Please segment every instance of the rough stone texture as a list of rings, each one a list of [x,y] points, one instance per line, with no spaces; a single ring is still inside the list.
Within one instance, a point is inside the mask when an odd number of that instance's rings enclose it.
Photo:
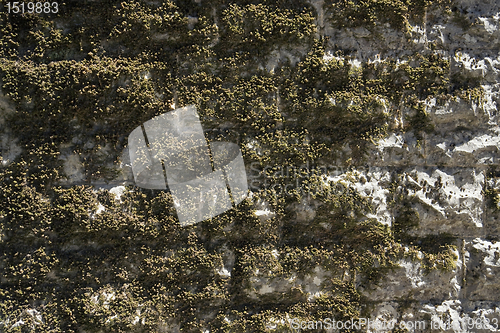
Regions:
[[[400,268],[393,271],[372,290],[363,292],[375,305],[370,314],[372,319],[380,317],[402,320],[426,320],[428,327],[414,332],[430,332],[429,325],[431,319],[444,325],[451,318],[451,327],[435,331],[472,332],[495,331],[487,328],[467,327],[461,320],[484,318],[499,318],[500,295],[497,283],[500,252],[498,243],[500,215],[499,209],[488,207],[483,191],[488,183],[491,188],[499,189],[499,179],[487,177],[488,166],[498,165],[500,156],[500,133],[498,116],[500,55],[498,51],[500,40],[500,7],[497,1],[457,1],[456,6],[477,23],[465,31],[449,18],[434,17],[423,25],[413,25],[410,39],[391,29],[377,29],[377,36],[365,28],[337,30],[326,23],[319,2],[314,2],[320,26],[325,26],[321,33],[332,36],[331,42],[344,48],[356,50],[359,61],[375,61],[386,56],[401,56],[426,48],[429,43],[435,43],[451,60],[450,71],[480,80],[484,95],[480,103],[470,102],[457,98],[441,101],[431,97],[423,102],[435,129],[418,141],[412,132],[394,132],[376,143],[369,153],[369,166],[354,173],[356,181],[353,185],[364,196],[371,200],[375,208],[374,216],[382,223],[391,224],[394,212],[386,204],[391,174],[399,175],[397,185],[412,198],[412,207],[419,215],[419,226],[410,232],[420,236],[444,232],[452,234],[459,239],[456,252],[458,260],[456,268],[449,272],[422,273],[419,261],[400,261]],[[408,307],[401,299],[414,300]],[[336,175],[335,180],[342,180],[346,176]],[[368,332],[385,331],[373,329]]]
[[[500,248],[498,243],[477,238],[469,242],[466,242],[467,256],[466,293],[467,299],[475,301],[497,301],[498,280],[497,275],[499,273],[500,261]]]
[[[329,24],[323,1],[310,1],[316,11],[318,37],[329,36],[325,61],[332,59],[336,49],[352,50],[353,64],[379,63],[387,57],[398,58],[417,53],[434,45],[450,60],[450,75],[458,73],[464,77],[479,80],[483,96],[478,103],[455,96],[442,100],[430,98],[421,101],[435,128],[419,137],[414,131],[403,131],[411,111],[404,110],[393,122],[394,128],[383,138],[368,147],[366,167],[354,166],[349,170],[342,166],[326,179],[343,184],[344,188],[352,188],[371,203],[373,210],[361,219],[374,219],[389,227],[393,226],[400,212],[399,203],[393,204],[394,193],[403,194],[419,223],[408,232],[410,236],[421,237],[451,234],[454,238],[456,265],[452,270],[425,270],[420,254],[402,259],[376,283],[370,284],[355,278],[347,271],[330,270],[318,265],[302,276],[296,272],[284,273],[278,270],[282,253],[272,249],[272,256],[248,268],[247,274],[243,279],[246,297],[255,302],[284,302],[298,296],[313,302],[322,295],[332,296],[324,291],[332,279],[355,283],[358,291],[366,301],[366,317],[386,321],[424,321],[427,326],[408,330],[412,332],[473,332],[496,331],[491,327],[468,326],[466,321],[480,319],[479,323],[484,326],[485,318],[500,320],[500,207],[491,207],[485,194],[485,188],[500,190],[500,178],[488,171],[500,161],[500,119],[498,114],[500,62],[500,5],[494,0],[474,1],[456,0],[455,5],[475,24],[465,30],[449,17],[435,17],[429,12],[425,22],[411,26],[408,34],[392,29],[389,24],[372,29],[362,27],[339,29]],[[110,146],[97,147],[95,142],[86,140],[75,128],[75,135],[71,142],[61,146],[61,155],[67,180],[60,184],[67,186],[84,183],[85,177],[82,157],[71,149],[75,143],[84,143],[84,149],[94,149],[103,156],[109,155]],[[118,171],[118,176],[106,186],[101,179],[92,183],[96,189],[108,189],[118,203],[127,191],[123,185],[134,183],[127,151],[124,147],[119,162],[106,160],[105,165]],[[321,205],[313,200],[304,200],[286,207],[294,212],[292,222],[306,225],[314,220]],[[272,74],[280,61],[288,60],[294,66],[307,51],[298,47],[290,50],[281,48],[273,51],[262,67]],[[2,128],[1,144],[3,165],[12,162],[22,151],[10,129]],[[221,265],[216,273],[224,279],[232,279],[236,253],[224,247]],[[103,290],[88,296],[91,301],[89,311],[107,306],[115,297],[114,291]],[[255,216],[261,221],[272,221],[275,214],[266,202],[255,206]],[[176,322],[159,324],[158,331],[177,332],[180,326]],[[283,325],[283,318],[270,321],[268,328],[272,331]],[[1,94],[0,107],[3,112],[13,108]],[[138,309],[129,319],[134,325],[143,320]],[[108,207],[101,201],[94,214],[106,214]],[[35,309],[28,313],[35,322],[43,320]],[[347,160],[353,150],[346,145],[342,159]],[[367,332],[386,332],[383,328],[368,328]],[[188,25],[193,26],[198,20],[190,17]],[[438,329],[431,328],[431,322],[437,323]],[[322,230],[326,232],[330,226],[324,224]],[[224,318],[229,324],[232,318]]]
[[[419,261],[407,260],[401,260],[397,263],[402,267],[390,272],[375,288],[368,286],[374,290],[365,290],[361,288],[362,294],[372,301],[390,301],[398,299],[409,299],[421,302],[431,300],[456,299],[459,295],[461,288],[459,284],[461,272],[458,268],[449,272],[433,271],[429,273],[424,271]]]

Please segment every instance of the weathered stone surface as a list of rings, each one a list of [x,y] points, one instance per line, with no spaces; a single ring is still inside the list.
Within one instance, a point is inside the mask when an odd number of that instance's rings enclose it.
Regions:
[[[403,299],[410,301],[420,301],[450,299],[458,298],[461,293],[461,272],[459,264],[455,269],[450,271],[436,270],[428,271],[423,268],[423,264],[419,259],[418,254],[416,259],[405,258],[398,261],[399,268],[392,270],[380,281],[374,286],[359,287],[359,289],[363,295],[372,301],[394,301]],[[457,250],[455,253],[458,259],[459,255]],[[424,256],[420,254],[420,259]]]
[[[329,16],[331,1],[311,0],[315,24],[316,43],[324,45],[324,54],[313,60],[317,76],[325,74],[327,65],[339,60],[350,78],[377,68],[383,74],[393,60],[397,69],[416,61],[414,55],[440,55],[447,61],[443,76],[428,84],[435,90],[409,92],[416,99],[410,107],[393,95],[393,100],[377,98],[377,107],[390,118],[384,119],[382,139],[332,142],[320,137],[337,150],[334,171],[320,177],[323,186],[333,186],[332,196],[325,198],[305,193],[297,200],[291,196],[265,197],[264,188],[255,188],[239,212],[230,212],[218,226],[213,220],[181,232],[168,211],[169,199],[125,187],[133,180],[126,140],[126,126],[112,118],[121,112],[145,118],[184,104],[199,103],[205,109],[204,121],[217,123],[217,116],[235,113],[234,119],[213,126],[217,131],[234,130],[250,160],[253,153],[260,158],[275,153],[264,149],[263,138],[303,124],[291,115],[303,109],[310,122],[326,125],[320,130],[333,137],[345,128],[326,126],[338,120],[324,115],[323,109],[343,109],[342,117],[371,111],[372,106],[360,110],[348,108],[357,103],[354,98],[338,106],[331,96],[318,103],[321,90],[334,94],[337,76],[327,77],[309,90],[305,88],[314,75],[301,77],[295,86],[293,73],[312,50],[310,43],[269,43],[267,51],[252,49],[263,36],[252,34],[250,50],[238,39],[219,55],[218,45],[228,37],[219,19],[226,7],[206,10],[203,1],[195,1],[197,9],[188,14],[170,13],[187,27],[189,38],[200,32],[200,49],[185,51],[177,33],[152,30],[145,40],[159,47],[158,52],[186,54],[185,59],[162,59],[160,69],[141,68],[135,75],[126,71],[108,81],[109,94],[94,102],[103,87],[85,86],[93,103],[86,116],[104,115],[101,122],[89,123],[77,105],[63,105],[74,113],[62,122],[70,134],[60,146],[58,160],[67,179],[56,183],[67,188],[86,183],[99,203],[85,197],[88,193],[67,193],[62,197],[40,199],[28,191],[21,193],[41,206],[54,199],[55,216],[23,219],[23,225],[46,220],[48,224],[33,227],[34,232],[62,227],[68,218],[77,226],[62,243],[60,260],[69,262],[67,271],[45,269],[47,281],[70,281],[91,265],[82,258],[87,251],[96,257],[100,269],[85,271],[83,313],[103,327],[119,320],[140,331],[150,317],[170,307],[153,326],[158,332],[215,331],[222,326],[237,333],[244,326],[251,330],[288,331],[292,312],[308,317],[307,309],[333,311],[332,299],[372,321],[424,322],[407,330],[411,332],[494,332],[493,326],[484,327],[486,319],[500,321],[500,178],[494,169],[500,163],[500,120],[498,110],[500,99],[500,4],[494,0],[455,0],[449,9],[417,14],[399,29],[366,18],[364,26],[335,26]],[[43,110],[26,96],[20,96],[16,106],[0,92],[0,150],[2,166],[8,166],[28,150],[18,142],[30,134],[15,132],[23,119],[7,122],[7,117],[23,109],[25,117]],[[69,50],[65,56],[93,67],[97,49],[111,58],[131,51],[128,34],[113,41],[91,41],[100,47],[87,54],[77,54],[77,50]],[[0,316],[0,326],[42,325],[50,315],[45,308],[30,303],[6,321]],[[302,252],[307,271],[285,266],[287,245]],[[294,154],[306,149],[313,135],[309,132],[285,143]],[[117,300],[134,304],[121,319],[109,310]],[[306,251],[331,246],[338,252],[328,254],[333,264]],[[126,291],[134,282],[141,297],[152,289],[155,296],[142,303]],[[280,88],[260,94],[248,88],[254,78],[259,88],[269,81]],[[0,210],[0,245],[6,238],[3,228],[9,206]],[[133,83],[146,92],[142,99],[124,88]],[[135,258],[119,257],[117,263],[109,262],[115,248]],[[9,201],[15,193],[5,192],[8,204],[27,210],[29,205]],[[353,198],[366,201],[371,209],[355,211],[357,203]],[[416,79],[408,75],[398,79],[397,89]],[[106,99],[124,93],[108,111]],[[55,26],[67,31],[76,23],[56,22]],[[46,114],[56,126],[60,109]],[[42,133],[51,139],[60,134],[51,127]],[[270,128],[264,115],[281,119]],[[377,278],[367,277],[371,269],[383,271]],[[387,332],[386,328],[367,327],[366,332]],[[367,85],[359,91],[366,95],[377,89]],[[157,84],[158,80],[171,74],[172,82]],[[367,83],[373,77],[360,75],[359,82]],[[19,183],[27,182],[21,166]],[[208,79],[200,86],[195,85],[204,74]],[[214,87],[221,90],[214,98],[209,91]],[[443,248],[449,249],[453,256],[443,257]],[[177,309],[180,295],[188,300]],[[237,107],[226,101],[220,102],[227,94]],[[358,196],[342,197],[349,189]],[[43,58],[48,68],[57,62]],[[55,239],[54,234],[43,235],[42,240]],[[46,194],[47,188],[37,184],[39,192]],[[68,207],[72,199],[82,207]],[[205,11],[207,17],[197,16],[196,10]],[[138,244],[127,245],[138,234]],[[118,276],[120,287],[109,281]],[[160,21],[169,15],[147,18]],[[250,326],[260,319],[264,326]],[[349,120],[343,124],[355,126],[357,122]],[[356,84],[342,92],[348,95]],[[89,200],[92,209],[82,209]],[[250,138],[248,128],[258,134]],[[158,239],[162,231],[170,237]],[[162,67],[177,66],[172,72]],[[324,158],[304,153],[307,158]],[[173,259],[179,252],[188,255]],[[27,258],[26,270],[33,267]],[[217,68],[217,61],[228,67]],[[373,254],[373,261],[362,261]],[[70,266],[81,259],[81,266]],[[143,273],[140,282],[133,279]],[[177,311],[186,311],[174,319]],[[105,144],[103,138],[115,140]]]
[[[477,237],[476,239],[466,242],[466,246],[468,257],[466,261],[467,270],[465,295],[466,299],[477,301],[497,301],[497,292],[499,288],[498,274],[500,273],[500,243],[488,241]]]

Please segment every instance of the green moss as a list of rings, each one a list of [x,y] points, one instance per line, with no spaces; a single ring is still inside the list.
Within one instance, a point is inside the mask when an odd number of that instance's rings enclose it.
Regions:
[[[423,139],[423,133],[431,133],[434,129],[434,125],[430,119],[429,114],[425,111],[425,107],[421,104],[417,104],[415,108],[415,113],[411,116],[407,117],[407,130],[414,132],[418,142],[421,142]]]
[[[500,208],[499,206],[500,200],[500,190],[492,186],[492,184],[496,178],[500,177],[500,173],[498,167],[493,165],[488,168],[486,172],[486,179],[484,187],[482,193],[486,201],[487,207],[497,212]]]
[[[393,232],[396,238],[400,241],[408,241],[409,234],[408,234],[411,230],[419,225],[419,216],[418,212],[411,208],[407,202],[406,205],[400,211],[394,220],[392,227]]]
[[[469,17],[467,16],[467,12],[463,9],[458,9],[457,7],[453,7],[451,10],[452,12],[451,16],[452,18],[452,22],[461,28],[462,28],[463,32],[468,30],[473,26],[475,22],[471,21]]]
[[[384,24],[389,24],[393,29],[402,30],[406,32],[409,30],[410,19],[417,22],[423,20],[424,14],[428,9],[439,10],[445,10],[449,8],[450,0],[439,1],[417,0],[410,1],[392,0],[384,0],[354,1],[350,0],[332,1],[325,1],[325,6],[333,25],[340,28],[345,27],[359,27],[361,26],[371,28]]]
[[[224,36],[226,44],[231,49],[253,50],[256,55],[262,56],[272,48],[285,44],[307,42],[306,38],[311,36],[315,32],[314,18],[309,11],[303,10],[300,12],[288,9],[281,9],[263,4],[252,4],[244,6],[240,6],[236,4],[231,4],[222,13],[222,19],[223,27],[227,32]]]

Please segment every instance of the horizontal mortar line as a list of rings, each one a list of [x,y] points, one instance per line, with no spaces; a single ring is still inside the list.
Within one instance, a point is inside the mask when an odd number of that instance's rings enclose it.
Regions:
[[[440,304],[445,301],[456,300],[460,301],[461,305],[468,303],[481,302],[489,303],[493,303],[497,305],[500,303],[500,300],[472,300],[465,298],[448,298],[444,299],[438,299],[436,302],[434,298],[432,301],[428,300],[412,300],[411,303],[420,303],[429,304],[427,303],[439,305]],[[398,303],[403,302],[407,302],[407,300],[395,299],[388,299],[390,300],[370,301],[366,301],[367,304],[376,304],[392,302]],[[475,310],[471,310],[471,312],[473,311]],[[466,312],[468,311],[464,311],[462,312]]]
[[[466,165],[464,166],[463,164],[457,165],[445,165],[425,164],[414,164],[410,165],[371,165],[371,167],[390,168],[399,168],[420,167],[427,167],[448,168],[459,168],[466,169],[477,168],[479,169],[484,168],[486,169],[492,166],[496,165],[497,164],[485,165]],[[363,167],[361,164],[359,167]]]

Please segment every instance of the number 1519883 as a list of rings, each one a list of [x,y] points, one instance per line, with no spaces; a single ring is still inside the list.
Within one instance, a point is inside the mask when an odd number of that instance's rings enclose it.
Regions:
[[[57,2],[7,2],[8,13],[20,14],[29,13],[33,13],[40,14],[44,13],[46,14],[53,13],[57,13],[59,10],[59,6]]]

